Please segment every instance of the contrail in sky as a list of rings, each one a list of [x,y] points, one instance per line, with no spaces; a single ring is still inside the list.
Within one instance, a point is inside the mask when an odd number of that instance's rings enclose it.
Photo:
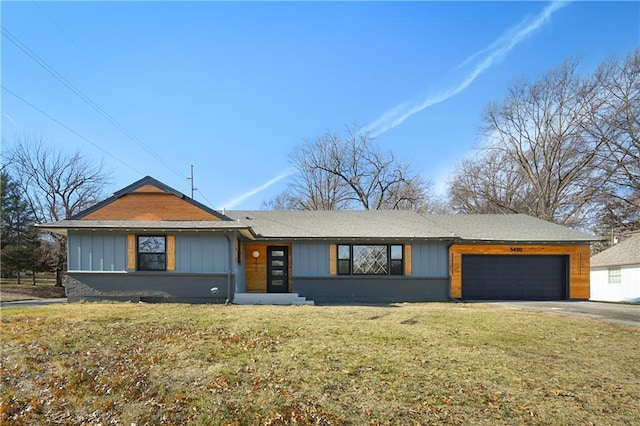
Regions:
[[[8,120],[18,128],[20,128],[20,127],[7,113],[3,113],[4,117]]]
[[[235,197],[222,206],[229,209],[233,208],[242,202],[256,194],[263,191],[269,187],[293,174],[294,170],[290,169],[286,169],[268,181],[257,187],[252,189],[241,195]]]
[[[397,126],[413,115],[420,112],[429,107],[442,102],[462,92],[468,87],[484,72],[502,59],[518,44],[524,40],[549,21],[553,13],[569,4],[569,1],[555,1],[550,4],[538,15],[532,19],[528,19],[508,31],[488,46],[473,54],[456,68],[459,69],[475,62],[474,68],[456,84],[438,93],[432,94],[419,104],[413,104],[406,102],[401,104],[384,113],[381,117],[365,126],[363,130],[369,130],[371,137],[376,137]],[[292,169],[287,169],[263,184],[243,194],[232,199],[223,206],[226,208],[232,208],[254,195],[295,173]]]
[[[549,21],[553,13],[569,4],[571,2],[555,1],[547,6],[539,15],[532,19],[526,20],[503,35],[488,46],[472,55],[456,68],[460,68],[476,61],[475,67],[458,83],[438,93],[428,96],[423,102],[413,105],[408,102],[401,104],[386,112],[379,118],[365,126],[363,130],[368,130],[372,137],[376,137],[397,126],[413,115],[422,111],[427,108],[442,102],[462,92],[468,87],[484,72],[502,59],[518,44],[524,40]]]

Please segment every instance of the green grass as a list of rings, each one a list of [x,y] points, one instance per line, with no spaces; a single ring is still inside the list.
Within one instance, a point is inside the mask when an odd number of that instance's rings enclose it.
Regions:
[[[385,307],[307,307],[150,305],[101,303],[29,308],[11,308],[2,310],[2,389],[0,415],[3,423],[20,424],[257,424],[595,424],[638,424],[640,420],[640,329],[587,319],[473,304],[410,304]]]

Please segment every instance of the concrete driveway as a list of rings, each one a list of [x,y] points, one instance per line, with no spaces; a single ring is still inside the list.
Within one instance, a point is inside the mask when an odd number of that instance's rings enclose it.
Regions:
[[[512,309],[524,309],[558,313],[567,315],[582,316],[588,317],[608,322],[616,323],[640,327],[640,305],[582,301],[497,301],[495,302],[481,302],[491,305],[500,306]]]

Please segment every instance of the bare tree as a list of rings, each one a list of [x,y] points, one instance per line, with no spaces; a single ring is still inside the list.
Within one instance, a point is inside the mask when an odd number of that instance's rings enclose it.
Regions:
[[[289,189],[287,189],[273,198],[268,200],[263,200],[261,207],[264,210],[302,210],[298,197],[291,193]]]
[[[593,230],[597,233],[640,229],[640,49],[636,49],[623,62],[615,58],[604,62],[592,75],[582,76],[577,75],[578,60],[569,60],[534,83],[522,80],[510,85],[502,102],[492,102],[484,112],[482,131],[487,140],[475,159],[462,161],[450,181],[449,198],[453,210],[464,212],[521,212],[563,224]]]
[[[345,148],[345,142],[335,135],[327,132],[323,137],[308,141],[296,148],[290,155],[290,161],[297,171],[292,178],[287,192],[291,200],[295,200],[296,207],[302,210],[338,210],[348,208],[353,196],[346,183],[341,176],[333,172],[342,167],[342,155]]]
[[[505,157],[504,152],[497,150],[482,151],[474,158],[462,160],[458,165],[449,183],[448,195],[451,208],[455,213],[473,213],[486,214],[509,213],[532,213],[526,202],[531,199],[530,194],[531,190],[518,165]]]
[[[297,171],[291,181],[289,188],[274,200],[263,205],[278,208],[282,206],[303,210],[380,209],[426,209],[428,184],[418,175],[412,174],[408,164],[398,162],[392,152],[382,152],[368,134],[358,131],[354,125],[348,128],[345,138],[329,132],[314,140],[307,141],[292,152],[289,159]]]
[[[106,172],[102,163],[96,163],[87,159],[78,151],[70,155],[45,144],[41,139],[18,139],[14,145],[7,150],[6,157],[7,163],[13,171],[37,222],[43,223],[68,219],[104,198],[105,189],[110,182],[110,173]],[[52,233],[50,237],[54,243],[49,245],[55,253],[49,253],[51,267],[56,273],[56,285],[62,286],[62,273],[66,268],[66,238]]]
[[[565,225],[587,228],[594,218],[602,181],[606,176],[599,153],[605,141],[588,136],[584,129],[598,95],[595,85],[588,84],[577,74],[578,60],[569,60],[533,83],[523,80],[517,81],[509,87],[503,101],[490,103],[483,115],[482,133],[488,142],[481,150],[480,160],[474,164],[465,164],[466,169],[473,165],[471,175],[465,176],[465,167],[458,171],[450,189],[451,198],[458,210],[473,210],[460,201],[470,198],[464,192],[479,195],[474,203],[491,210],[520,212]]]
[[[585,124],[585,132],[595,140],[602,141],[602,148],[599,152],[607,179],[606,184],[602,186],[602,219],[604,227],[614,229],[618,232],[640,229],[640,47],[622,61],[615,58],[601,65],[594,74],[590,82],[597,94],[592,111]]]
[[[613,175],[615,184],[623,189],[640,190],[640,47],[622,61],[614,59],[600,66],[595,75],[594,82],[600,91],[599,113],[591,116],[587,128],[588,132],[596,139],[601,139],[605,144],[605,156],[609,170],[616,171]]]

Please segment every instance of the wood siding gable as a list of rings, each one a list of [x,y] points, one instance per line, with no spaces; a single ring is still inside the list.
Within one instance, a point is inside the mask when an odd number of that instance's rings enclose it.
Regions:
[[[122,196],[111,203],[85,216],[80,220],[129,220],[150,221],[173,220],[205,220],[209,221],[214,220],[220,220],[219,218],[190,204],[184,200],[179,198],[172,194],[160,193],[141,193],[138,192]]]
[[[78,214],[71,219],[80,220],[121,220],[154,221],[172,220],[199,221],[233,220],[190,198],[170,187],[148,176],[117,192],[113,196]]]

